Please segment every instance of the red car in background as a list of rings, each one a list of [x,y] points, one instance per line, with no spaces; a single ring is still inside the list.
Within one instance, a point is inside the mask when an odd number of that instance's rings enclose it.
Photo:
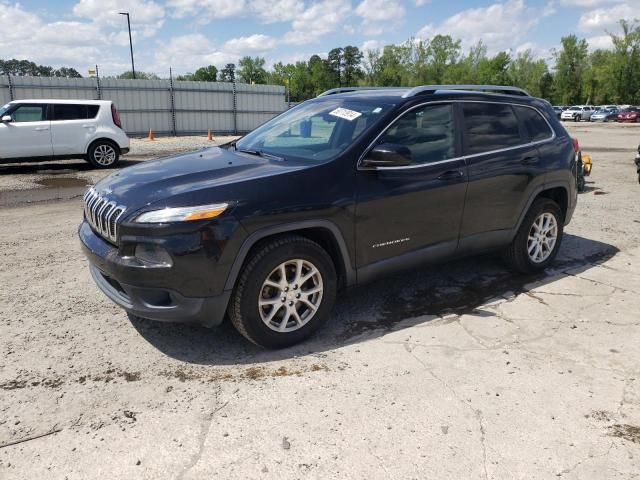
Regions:
[[[636,107],[631,107],[625,109],[620,112],[617,118],[617,122],[640,122],[640,108]]]

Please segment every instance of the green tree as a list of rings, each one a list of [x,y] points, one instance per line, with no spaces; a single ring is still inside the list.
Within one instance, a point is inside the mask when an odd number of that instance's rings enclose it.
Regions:
[[[199,68],[193,73],[188,73],[184,75],[180,75],[176,77],[177,80],[182,81],[196,81],[213,82],[217,81],[218,70],[213,64],[208,66]]]
[[[442,84],[446,74],[446,70],[457,62],[460,56],[461,44],[460,40],[454,41],[450,35],[436,35],[429,43],[426,50],[426,58],[430,73],[431,81],[436,84]]]
[[[136,71],[135,75],[135,79],[144,80],[158,80],[161,78],[157,74],[153,73],[140,71]],[[116,76],[115,78],[120,79],[134,79],[132,71],[126,71]]]
[[[410,61],[411,47],[406,45],[387,45],[381,50],[371,50],[367,52],[367,80],[370,85],[381,86],[404,86],[408,85],[411,77],[410,70],[411,63]]]
[[[70,67],[60,67],[59,69],[55,69],[51,66],[39,65],[31,61],[25,60],[9,59],[11,60],[0,60],[0,74],[6,74],[18,76],[67,77],[80,78],[81,76],[76,70]]]
[[[352,46],[347,46],[343,48],[342,62],[343,84],[347,86],[352,86],[356,85],[363,75],[363,71],[361,65],[363,57],[363,54],[358,47]]]
[[[534,96],[541,96],[543,79],[548,72],[548,68],[543,59],[535,60],[530,50],[527,50],[518,54],[511,62],[508,67],[508,76],[513,85],[524,89]]]
[[[330,79],[331,85],[334,87],[338,87],[342,86],[343,48],[335,48],[329,51],[325,64],[327,73]]]
[[[82,78],[82,76],[78,71],[73,68],[69,67],[62,67],[53,71],[53,76],[57,77],[76,78]]]
[[[236,68],[235,64],[231,63],[229,63],[225,65],[225,67],[220,71],[219,80],[222,82],[234,82],[235,80],[235,72]]]
[[[252,84],[263,84],[266,82],[267,74],[264,67],[265,63],[265,59],[260,57],[254,57],[244,56],[239,61],[238,76],[241,82]]]
[[[561,50],[553,52],[556,60],[555,87],[558,98],[563,104],[574,104],[583,102],[585,99],[583,93],[583,82],[586,69],[587,71],[588,49],[587,43],[584,39],[579,40],[574,34],[561,38]]]
[[[635,22],[631,22],[624,20],[619,21],[622,31],[621,35],[610,34],[612,40],[614,45],[614,52],[610,67],[612,84],[613,96],[619,103],[640,103],[640,26]]]

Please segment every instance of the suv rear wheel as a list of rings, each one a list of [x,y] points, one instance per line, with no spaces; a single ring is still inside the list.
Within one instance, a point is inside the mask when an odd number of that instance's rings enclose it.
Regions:
[[[118,162],[119,158],[119,149],[112,142],[104,140],[96,142],[90,146],[87,155],[87,159],[95,168],[110,168]]]
[[[322,247],[309,239],[295,235],[289,235],[272,240],[263,246],[250,257],[242,272],[230,303],[229,314],[232,323],[241,334],[254,343],[269,348],[281,348],[293,345],[309,337],[327,320],[335,300],[337,285],[336,273],[332,260]]]
[[[547,198],[538,198],[531,206],[525,217],[515,238],[505,252],[504,257],[509,266],[523,273],[530,273],[544,269],[554,260],[560,246],[563,234],[563,216],[560,208],[557,203]]]

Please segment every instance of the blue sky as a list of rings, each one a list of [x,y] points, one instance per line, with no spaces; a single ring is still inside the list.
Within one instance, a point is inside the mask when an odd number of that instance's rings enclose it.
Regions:
[[[130,68],[126,19],[117,12],[131,12],[136,68],[166,76],[170,65],[179,74],[208,64],[223,65],[244,55],[265,56],[268,64],[306,59],[315,52],[322,55],[337,46],[354,45],[366,49],[404,41],[411,37],[429,38],[438,33],[449,34],[462,40],[465,48],[482,39],[491,52],[508,49],[514,52],[530,49],[537,57],[550,58],[550,50],[557,46],[561,36],[572,33],[587,39],[592,47],[611,47],[606,31],[617,31],[617,20],[640,18],[640,0],[315,0],[26,0],[21,2],[0,0],[0,23],[5,26],[0,41],[0,58],[24,58],[52,66],[70,65],[86,76],[87,68],[97,63],[104,74],[116,74]]]

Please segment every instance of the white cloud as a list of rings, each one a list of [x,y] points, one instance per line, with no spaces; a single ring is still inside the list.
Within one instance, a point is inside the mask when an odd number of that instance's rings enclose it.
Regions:
[[[375,50],[381,47],[382,45],[380,41],[376,40],[366,40],[362,45],[360,49],[361,51],[366,52],[370,50]]]
[[[342,24],[351,11],[351,4],[350,0],[322,0],[312,4],[293,20],[291,30],[285,34],[283,42],[297,45],[315,42],[321,37],[336,30],[338,26]]]
[[[221,46],[217,46],[201,33],[194,33],[185,35],[172,37],[168,42],[159,42],[159,47],[155,52],[153,69],[160,71],[168,70],[169,66],[173,67],[174,71],[179,72],[192,71],[202,66],[213,64],[220,68],[227,63],[237,63],[239,58],[245,55],[254,55],[273,48],[276,44],[275,39],[266,35],[259,34],[231,39]]]
[[[224,44],[223,49],[225,51],[236,53],[246,54],[256,52],[265,52],[272,49],[276,46],[277,41],[268,35],[260,34],[255,34],[250,36],[231,39]]]
[[[556,4],[556,0],[548,0],[544,7],[542,11],[542,15],[543,17],[547,17],[553,15],[557,12]]]
[[[73,8],[73,12],[76,16],[90,19],[95,24],[97,28],[109,27],[113,28],[126,29],[126,19],[118,13],[123,12],[129,12],[130,16],[131,26],[134,33],[138,31],[144,36],[151,36],[155,34],[157,30],[161,28],[164,22],[165,12],[163,7],[154,1],[140,0],[133,1],[129,0],[80,0]]]
[[[384,32],[396,28],[405,16],[405,9],[398,1],[392,0],[362,0],[355,10],[356,15],[363,19],[362,28],[365,34],[370,35],[378,35]]]
[[[616,26],[621,18],[629,20],[640,17],[640,3],[636,0],[633,7],[630,2],[612,6],[608,8],[599,8],[588,11],[581,15],[578,22],[579,28],[583,31],[601,31]]]
[[[414,0],[415,5],[418,7],[426,5],[426,4],[430,3],[431,0]]]
[[[356,14],[361,17],[366,21],[372,22],[387,21],[394,21],[404,18],[405,10],[401,4],[396,1],[380,0],[363,0],[355,9]]]
[[[516,55],[522,53],[530,52],[530,53],[535,60],[540,60],[540,59],[548,61],[552,59],[553,57],[551,49],[542,46],[537,43],[533,42],[526,42],[517,46],[514,51]]]
[[[252,0],[250,3],[250,8],[258,17],[262,22],[267,23],[286,22],[291,21],[304,11],[304,2],[301,0]]]
[[[183,18],[191,16],[196,17],[200,23],[206,23],[217,18],[224,18],[239,15],[245,11],[246,5],[245,0],[168,0],[167,4],[173,11],[173,15],[177,18]]]
[[[567,7],[575,7],[590,8],[595,7],[602,6],[606,4],[611,4],[622,3],[627,0],[560,0],[560,5]]]
[[[222,66],[227,63],[237,61],[238,55],[216,49],[205,35],[198,33],[179,36],[173,36],[169,42],[159,42],[159,47],[155,53],[155,70],[168,70],[169,65],[178,72],[189,70],[193,70],[201,66],[212,64],[218,66]]]
[[[591,51],[599,49],[613,49],[613,41],[609,35],[599,35],[597,36],[590,37],[585,40],[588,42],[589,50]]]
[[[26,59],[41,63],[50,63],[57,66],[64,63],[76,65],[79,57],[83,63],[95,61],[100,49],[107,42],[104,34],[92,24],[72,21],[46,23],[36,15],[23,9],[20,4],[11,5],[4,3],[0,3],[0,24],[7,26],[19,26],[19,28],[5,28],[0,39],[0,57]],[[25,41],[25,32],[29,32],[29,40]]]
[[[462,39],[465,48],[481,41],[485,44],[490,52],[509,49],[525,39],[527,35],[536,24],[539,17],[532,15],[525,5],[523,0],[508,0],[503,2],[498,2],[485,7],[464,10],[448,18],[438,25],[428,24],[419,31],[417,36],[421,38],[430,38],[438,34],[450,35],[455,39]]]

